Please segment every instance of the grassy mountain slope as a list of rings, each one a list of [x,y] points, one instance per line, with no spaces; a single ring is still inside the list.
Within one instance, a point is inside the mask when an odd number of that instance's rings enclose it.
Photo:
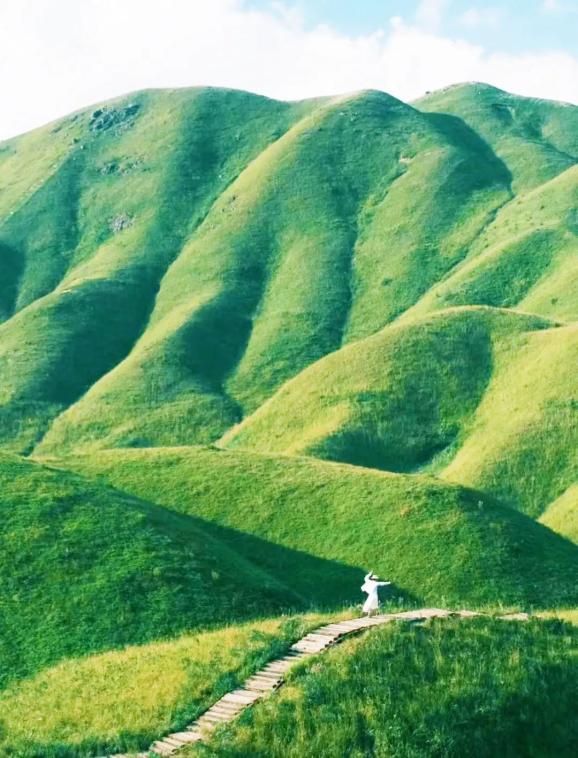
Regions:
[[[509,310],[463,307],[412,320],[404,320],[320,360],[284,386],[274,397],[222,439],[225,446],[288,454],[305,454],[393,471],[416,471],[428,467],[457,482],[486,491],[536,517],[575,480],[577,471],[576,411],[578,406],[574,373],[577,362],[578,333],[575,326],[552,328],[546,320]]]
[[[510,197],[510,175],[503,164],[466,124],[448,126],[384,94],[370,91],[350,97],[288,105],[240,93],[201,91],[141,93],[76,117],[72,125],[60,124],[79,132],[60,168],[0,228],[0,242],[24,266],[17,279],[14,313],[0,328],[0,361],[4,371],[3,440],[21,451],[30,449],[65,407],[73,406],[46,436],[45,449],[98,440],[100,445],[172,444],[214,440],[302,368],[347,341],[372,333],[411,305],[456,264],[498,207]]]
[[[422,627],[394,626],[377,629],[356,640],[347,641],[318,660],[307,661],[292,674],[290,682],[278,694],[247,710],[238,720],[216,733],[207,747],[191,747],[185,755],[217,756],[224,758],[247,755],[257,758],[306,755],[315,758],[346,755],[445,756],[541,755],[574,756],[578,747],[578,727],[576,720],[578,661],[578,632],[569,626],[542,622],[523,624],[484,619],[444,621]]]
[[[289,126],[305,106],[290,106],[242,93],[207,90],[144,92],[71,117],[31,140],[37,152],[62,152],[65,140],[67,153],[49,174],[36,181],[22,203],[20,183],[12,178],[18,167],[26,171],[32,147],[21,153],[18,140],[3,147],[11,154],[0,167],[3,195],[14,198],[0,227],[0,245],[11,254],[15,271],[4,301],[4,313],[14,316],[0,325],[0,363],[3,379],[1,405],[2,441],[22,450],[29,449],[45,431],[51,420],[126,356],[146,326],[164,273],[178,254],[190,232],[198,226],[217,197],[256,155]]]
[[[478,83],[470,83],[453,86],[427,95],[414,103],[418,109],[445,118],[449,115],[460,118],[481,137],[504,162],[512,174],[514,191],[518,192],[530,189],[551,179],[573,165],[578,161],[578,121],[576,115],[576,107],[568,104],[516,96],[489,85]]]
[[[556,500],[552,503],[543,515],[541,516],[540,521],[551,529],[578,543],[578,484],[573,484]]]
[[[403,314],[404,320],[436,310],[458,305],[476,304],[503,307],[513,307],[559,319],[571,321],[578,319],[578,301],[576,297],[578,278],[578,166],[575,166],[535,189],[520,195],[498,212],[494,221],[488,226],[471,247],[465,260],[438,284],[431,288],[418,303]]]
[[[515,97],[489,87],[468,84],[431,95],[412,107],[378,91],[288,104],[238,92],[207,89],[146,91],[92,108],[0,146],[0,446],[55,457],[110,447],[147,447],[216,442],[266,453],[305,454],[402,472],[434,472],[536,517],[571,488],[576,476],[576,340],[578,108]],[[322,599],[310,578],[319,570],[337,586],[356,587],[355,570],[376,554],[377,541],[359,561],[339,548],[319,556],[312,536],[295,545],[284,541],[281,523],[274,530],[256,529],[246,540],[246,554],[264,552],[268,566],[301,564],[296,581],[301,601]],[[252,468],[258,456],[212,457],[204,472],[212,483],[229,459],[245,493],[253,491],[241,467]],[[313,492],[318,471],[265,460],[261,464]],[[407,589],[415,594],[437,582],[407,569]],[[461,597],[456,565],[447,568],[447,597]],[[351,485],[350,503],[363,502],[363,488]],[[508,588],[503,597],[534,597],[530,591]],[[458,490],[440,484],[441,499]],[[468,583],[464,596],[478,597]],[[486,600],[501,594],[488,589]]]
[[[287,381],[324,356],[377,332],[397,318],[407,320],[458,304],[514,307],[567,322],[575,318],[578,108],[515,97],[483,85],[464,85],[430,95],[412,107],[377,91],[289,104],[238,92],[211,90],[147,91],[98,106],[0,146],[1,211],[0,368],[0,443],[20,452],[205,443],[214,441],[257,409]]]
[[[479,402],[492,375],[493,363],[493,342],[523,329],[542,329],[549,325],[543,319],[486,308],[457,308],[418,321],[390,326],[370,337],[347,346],[314,364],[286,385],[267,403],[221,440],[227,446],[293,454],[312,454],[325,458],[394,471],[411,471],[430,462],[433,456],[453,443]]]
[[[282,654],[292,642],[326,619],[311,616],[303,618],[285,617],[281,619],[241,624],[214,631],[188,635],[166,642],[158,642],[65,661],[30,678],[13,684],[0,695],[0,711],[2,715],[2,732],[0,736],[0,754],[23,757],[64,758],[143,749],[161,734],[181,729],[196,718],[206,708],[271,659]]]
[[[102,477],[116,487],[201,520],[204,528],[299,594],[321,605],[360,601],[359,582],[368,567],[388,577],[405,596],[432,603],[508,603],[554,607],[575,605],[578,594],[575,579],[578,568],[578,547],[510,508],[499,507],[482,495],[426,477],[391,474],[308,459],[276,457],[207,448],[160,449],[107,451],[66,459],[60,463],[92,477]]]
[[[468,436],[441,475],[445,478],[492,493],[509,504],[537,517],[576,480],[578,473],[578,388],[576,381],[576,367],[578,363],[578,326],[574,324],[566,327],[526,333],[496,351],[493,377],[470,425]]]
[[[51,469],[4,454],[0,458],[0,600],[0,685],[12,677],[25,675],[62,658],[163,637],[189,628],[264,614],[298,602],[292,592],[213,537],[202,531],[196,522],[66,472]]]

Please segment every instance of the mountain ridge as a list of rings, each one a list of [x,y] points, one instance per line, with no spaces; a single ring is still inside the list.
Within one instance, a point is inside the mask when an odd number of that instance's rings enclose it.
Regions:
[[[200,88],[138,92],[92,107],[4,144],[0,152],[0,241],[5,282],[0,291],[0,372],[4,381],[0,395],[1,445],[18,453],[56,454],[77,449],[214,443],[251,417],[287,384],[326,356],[404,322],[418,327],[429,314],[455,307],[486,306],[531,312],[540,317],[571,325],[578,316],[573,284],[578,281],[578,108],[516,96],[476,82],[432,93],[409,105],[376,89],[305,101],[283,102],[238,91]],[[371,456],[354,462],[386,468],[388,456]],[[547,503],[520,505],[538,514]],[[569,485],[574,463],[560,481]],[[26,180],[32,194],[22,203]],[[573,397],[570,386],[558,390]]]

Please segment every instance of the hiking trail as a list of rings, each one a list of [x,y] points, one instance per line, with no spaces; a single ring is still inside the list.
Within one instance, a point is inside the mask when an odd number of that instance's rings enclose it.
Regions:
[[[156,756],[170,756],[187,745],[203,740],[218,726],[233,720],[243,711],[281,686],[288,671],[298,663],[308,657],[319,653],[334,645],[347,636],[366,629],[395,621],[421,622],[433,618],[458,617],[473,617],[485,614],[466,610],[455,611],[433,608],[422,609],[353,619],[324,625],[309,633],[292,645],[286,655],[272,661],[247,679],[241,687],[226,694],[184,730],[170,734],[154,742],[147,752],[114,754],[106,758],[147,758],[151,755]],[[515,613],[499,617],[504,620],[526,620],[530,617],[525,613]]]

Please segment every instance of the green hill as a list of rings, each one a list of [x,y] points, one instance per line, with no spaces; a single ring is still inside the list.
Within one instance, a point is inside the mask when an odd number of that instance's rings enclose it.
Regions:
[[[377,91],[288,103],[236,91],[205,89],[143,91],[87,109],[0,145],[0,442],[4,451],[49,459],[110,481],[131,496],[15,458],[3,458],[5,489],[1,499],[15,523],[7,534],[5,590],[8,630],[22,611],[24,623],[4,652],[14,666],[29,625],[33,641],[18,670],[32,671],[62,657],[282,608],[347,603],[358,596],[359,573],[370,565],[395,577],[404,596],[464,603],[574,604],[575,545],[526,517],[538,518],[574,540],[572,494],[576,478],[576,395],[578,247],[578,107],[513,96],[485,85],[469,84],[434,93],[411,105]],[[69,604],[58,585],[72,557],[83,554],[88,551]],[[293,457],[304,455],[380,469],[374,472]],[[104,453],[109,448],[150,448],[142,452]],[[61,633],[74,614],[74,634]],[[123,623],[104,613],[107,602]]]
[[[228,184],[272,141],[291,124],[303,107],[283,105],[245,94],[207,90],[143,92],[70,117],[24,140],[24,150],[18,139],[3,146],[0,172],[6,217],[0,227],[0,242],[13,261],[11,284],[7,282],[4,309],[9,317],[0,328],[0,360],[3,366],[2,413],[2,439],[25,451],[34,445],[52,419],[127,356],[147,324],[163,276],[179,253],[191,229],[196,228]],[[23,193],[21,171],[26,171],[29,161],[44,153],[55,157],[42,175],[25,175],[30,182]]]
[[[162,733],[183,728],[216,700],[257,670],[269,660],[281,654],[313,625],[321,623],[317,617],[286,618],[241,624],[218,630],[183,636],[170,641],[152,643],[65,661],[34,676],[13,684],[0,694],[1,723],[0,754],[30,758],[72,758],[147,747]]]
[[[59,659],[165,637],[187,629],[264,615],[299,602],[293,592],[215,538],[202,531],[196,522],[73,474],[27,462],[12,456],[0,455],[0,653],[0,687],[10,678],[27,675]]]
[[[469,486],[480,487],[534,516],[539,514],[574,481],[573,328],[542,337],[506,337],[508,321],[517,336],[525,317],[520,314],[474,316],[467,307],[486,306],[537,314],[555,325],[573,323],[577,316],[578,252],[578,108],[520,97],[476,83],[433,93],[411,107],[379,91],[286,104],[240,92],[208,89],[145,91],[87,110],[1,145],[0,247],[3,285],[0,291],[0,443],[14,451],[58,455],[68,451],[217,442],[275,452],[304,453],[397,471],[431,469]],[[465,308],[437,338],[423,324],[434,312]],[[515,407],[525,373],[534,375],[525,407]],[[482,337],[481,319],[504,323],[492,337]],[[366,362],[371,377],[361,382],[362,365],[346,365],[350,358]],[[320,375],[344,361],[336,379]],[[529,460],[536,476],[524,476]]]
[[[449,465],[443,471],[443,477],[492,493],[536,518],[575,481],[578,474],[578,387],[575,368],[578,361],[578,330],[575,324],[567,327],[526,333],[518,340],[498,352],[492,379],[471,423],[468,436]]]
[[[346,342],[371,333],[411,305],[457,262],[497,208],[510,197],[508,170],[467,125],[451,128],[382,93],[368,92],[348,97],[288,105],[240,93],[196,90],[142,93],[66,119],[36,138],[37,149],[67,154],[23,204],[9,180],[22,157],[15,142],[4,148],[10,154],[0,166],[0,181],[6,171],[9,196],[17,197],[0,229],[0,240],[24,270],[15,271],[5,308],[10,316],[0,328],[4,372],[2,441],[18,450],[29,450],[49,431],[42,449],[97,443],[101,446],[206,442],[216,438],[303,367]],[[50,423],[70,406],[51,431]]]
[[[191,748],[182,755],[218,756],[222,758],[250,755],[258,758],[359,755],[394,756],[448,756],[455,758],[466,755],[573,756],[578,748],[578,725],[575,719],[578,669],[578,631],[565,624],[537,622],[526,624],[483,619],[444,621],[421,627],[387,626],[344,644],[324,655],[321,660],[311,659],[292,674],[290,682],[276,696],[260,702],[227,727],[219,729],[207,746]]]
[[[58,462],[92,478],[102,478],[116,488],[201,520],[204,529],[298,594],[321,607],[361,602],[360,582],[369,567],[395,583],[393,593],[423,604],[495,605],[502,603],[528,607],[571,607],[577,604],[578,547],[522,514],[500,506],[482,494],[424,476],[395,474],[296,457],[264,455],[206,448],[159,449],[99,452]]]
[[[320,360],[283,387],[276,395],[221,440],[225,446],[288,454],[305,454],[388,470],[413,472],[429,468],[446,478],[490,493],[536,517],[574,481],[578,472],[576,411],[578,400],[575,370],[578,359],[578,332],[575,326],[552,328],[551,322],[510,310],[461,307],[419,319],[403,320]]]
[[[572,168],[535,189],[520,195],[496,214],[495,220],[488,226],[471,247],[465,260],[403,315],[403,319],[411,318],[431,311],[459,305],[485,305],[520,309],[567,321],[575,321],[578,317],[578,303],[575,295],[578,279],[578,166]]]
[[[463,121],[483,139],[507,166],[513,177],[513,187],[517,193],[544,183],[573,165],[578,161],[578,125],[576,119],[576,106],[533,98],[520,97],[483,83],[458,84],[427,95],[414,103],[414,107],[443,119],[449,116]]]

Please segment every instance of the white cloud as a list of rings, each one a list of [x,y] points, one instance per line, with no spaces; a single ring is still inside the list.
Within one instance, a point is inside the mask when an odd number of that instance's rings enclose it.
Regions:
[[[496,7],[481,8],[477,7],[471,7],[461,14],[458,18],[458,23],[466,28],[473,29],[483,27],[498,27],[503,21],[506,15],[504,9]]]
[[[459,39],[451,39],[424,25],[395,18],[387,29],[367,35],[345,35],[326,25],[309,30],[298,12],[285,12],[283,4],[269,11],[248,10],[243,0],[86,0],[23,0],[0,4],[0,93],[2,105],[0,136],[7,137],[91,103],[139,88],[204,85],[235,87],[287,99],[340,93],[365,88],[379,88],[407,100],[451,83],[470,80],[483,80],[518,93],[578,102],[578,59],[565,52],[518,55],[490,54],[481,47]]]

